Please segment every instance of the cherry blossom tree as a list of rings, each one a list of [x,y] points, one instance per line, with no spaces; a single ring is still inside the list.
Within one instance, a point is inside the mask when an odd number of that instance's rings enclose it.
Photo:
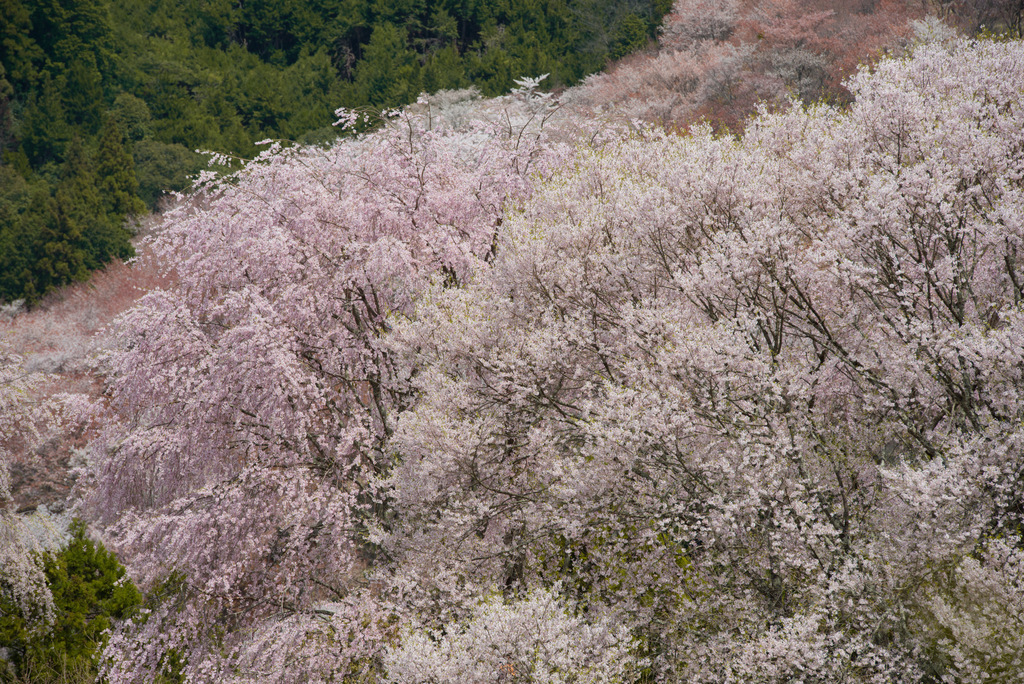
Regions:
[[[603,112],[616,108],[623,116],[684,128],[704,118],[720,129],[740,130],[760,101],[783,107],[793,96],[809,103],[821,98],[847,102],[850,95],[841,84],[863,63],[879,57],[885,51],[901,51],[911,32],[911,21],[923,17],[924,4],[902,0],[882,0],[878,2],[835,2],[828,0],[761,0],[757,2],[711,2],[704,0],[677,0],[662,22],[658,51],[650,55],[633,55],[612,66],[608,71],[588,77],[581,86],[570,90],[572,100]]]
[[[103,673],[112,682],[151,681],[161,673],[194,681],[894,682],[1010,682],[1019,668],[1024,465],[1024,275],[1020,264],[1024,235],[1024,48],[1020,42],[960,41],[919,45],[911,55],[879,61],[847,82],[853,105],[766,107],[734,137],[695,124],[686,136],[638,123],[619,129],[568,115],[552,127],[557,103],[528,78],[511,98],[476,102],[448,94],[385,117],[382,126],[324,149],[272,147],[232,177],[205,180],[154,243],[178,279],[145,297],[121,319],[104,401],[84,407],[100,427],[81,481],[82,508],[152,597],[146,611],[111,635]],[[740,68],[723,71],[717,89],[725,93]]]
[[[739,14],[739,0],[727,0],[723,2],[713,2],[709,0],[678,0],[673,5],[672,10],[663,21],[659,44],[664,48],[686,48],[700,41],[721,41],[729,38],[735,29]]]
[[[537,589],[521,599],[507,602],[497,595],[480,604],[467,625],[450,625],[440,633],[408,632],[399,647],[389,649],[385,659],[388,681],[398,684],[468,684],[523,681],[551,684],[569,681],[585,684],[612,684],[629,681],[639,674],[639,663],[630,652],[631,638],[624,626],[613,627],[605,622],[595,625],[569,613],[556,592]]]
[[[176,667],[190,680],[222,681],[225,664],[251,662],[250,642],[269,639],[265,619],[303,633],[323,601],[344,601],[358,585],[366,559],[359,542],[369,507],[367,480],[387,459],[383,445],[393,430],[393,413],[409,402],[408,369],[396,365],[384,341],[395,316],[412,314],[414,297],[433,279],[454,288],[493,259],[498,230],[507,211],[528,196],[535,178],[570,148],[549,139],[545,123],[556,107],[531,78],[505,100],[480,103],[474,119],[454,128],[428,99],[403,113],[386,113],[382,127],[326,148],[282,149],[276,144],[232,177],[205,180],[194,196],[170,215],[153,248],[175,269],[176,285],[147,295],[119,321],[120,346],[109,355],[108,399],[89,408],[101,430],[82,481],[83,507],[143,586],[162,591],[166,598],[110,640],[106,674],[112,681],[139,681]],[[344,125],[356,125],[359,114],[338,111]],[[336,619],[359,625],[359,611]],[[287,676],[292,681],[307,681],[298,669]]]

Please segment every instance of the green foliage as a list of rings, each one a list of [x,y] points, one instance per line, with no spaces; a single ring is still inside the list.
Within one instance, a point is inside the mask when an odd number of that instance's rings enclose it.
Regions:
[[[65,548],[55,553],[43,555],[42,562],[55,607],[55,619],[50,629],[42,633],[32,628],[26,617],[5,605],[0,613],[0,645],[9,650],[11,661],[19,676],[39,682],[67,681],[67,673],[77,673],[77,681],[90,681],[95,674],[98,657],[112,621],[128,618],[143,599],[116,558],[101,545],[88,538],[82,521],[74,521],[71,527],[71,539]],[[8,681],[12,673],[0,670],[0,681]]]
[[[139,186],[134,167],[134,161],[124,148],[122,131],[113,119],[109,119],[105,125],[99,143],[96,161],[96,174],[104,210],[108,216],[118,217],[135,216],[145,211],[145,205],[138,196]]]
[[[419,67],[415,53],[407,47],[407,37],[403,31],[388,22],[375,28],[364,54],[364,58],[356,69],[356,91],[362,101],[372,106],[381,108],[396,104],[402,104],[411,101],[420,92]]]
[[[137,187],[132,161],[120,144],[117,126],[111,123],[96,155],[90,154],[77,136],[67,147],[64,164],[52,171],[52,179],[42,178],[27,180],[8,167],[0,167],[7,182],[0,189],[0,243],[10,246],[0,253],[0,299],[26,299],[30,304],[49,291],[72,282],[86,279],[89,273],[114,258],[126,259],[134,254],[129,231],[123,226],[126,216],[144,209],[133,188]],[[96,171],[104,174],[101,182]]]
[[[57,617],[50,638],[53,647],[62,650],[72,657],[94,657],[103,638],[103,632],[110,628],[112,619],[125,619],[141,601],[141,595],[125,574],[125,570],[110,552],[87,537],[83,523],[77,522],[72,525],[72,538],[67,548],[58,554],[46,558],[44,566],[57,609]]]
[[[62,77],[55,78],[45,73],[41,79],[41,88],[28,96],[26,109],[19,126],[15,127],[17,137],[21,142],[21,147],[35,169],[62,159],[65,148],[72,137],[72,128],[68,122],[60,95],[61,90],[66,90],[66,80]]]
[[[3,0],[0,4],[0,43],[3,47],[1,63],[7,72],[11,84],[19,91],[24,91],[35,82],[38,72],[36,64],[41,63],[44,57],[41,49],[31,37],[32,23],[29,10],[21,1]]]
[[[152,116],[149,108],[145,101],[129,93],[125,92],[116,96],[109,113],[110,117],[130,141],[139,141],[152,135]]]
[[[168,144],[152,140],[144,140],[136,143],[133,149],[133,155],[139,186],[139,195],[148,206],[155,206],[166,191],[181,191],[189,185],[189,177],[202,168],[203,162],[202,158],[180,144]]]
[[[49,197],[49,192],[45,184],[31,184],[14,169],[13,165],[0,165],[0,299],[16,299],[20,297],[35,299],[38,294],[28,265],[32,262],[31,252],[41,219],[41,214]]]
[[[0,151],[13,136],[13,114],[11,104],[11,99],[14,92],[12,86],[6,77],[6,70],[0,62]]]
[[[648,41],[648,25],[644,20],[635,14],[628,14],[619,26],[610,50],[610,57],[617,59],[645,47]]]
[[[454,45],[450,45],[433,53],[428,59],[422,72],[424,90],[431,92],[464,88],[470,84],[465,69],[464,62],[460,59],[457,49]]]
[[[82,133],[93,135],[98,131],[103,115],[103,91],[100,74],[94,62],[87,53],[84,57],[77,57],[67,70],[67,85],[62,91],[64,108],[68,115],[68,122]]]

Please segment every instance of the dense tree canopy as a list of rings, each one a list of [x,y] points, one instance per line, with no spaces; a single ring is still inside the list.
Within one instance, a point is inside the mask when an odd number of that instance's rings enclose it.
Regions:
[[[229,180],[213,182],[174,215],[159,248],[181,277],[172,290],[153,292],[123,319],[105,400],[88,408],[104,432],[92,445],[83,506],[144,587],[164,597],[146,617],[120,625],[104,651],[108,679],[147,682],[161,672],[193,681],[467,681],[590,682],[1014,682],[1024,668],[1023,432],[1024,240],[1024,46],[1018,41],[962,41],[928,44],[857,73],[849,109],[819,104],[760,114],[736,137],[697,127],[685,135],[580,122],[525,80],[517,96],[500,100],[427,98],[372,131],[324,148],[270,150]],[[344,124],[358,128],[356,112],[340,111]]]
[[[259,616],[314,610],[321,601],[349,594],[363,558],[356,531],[365,524],[369,476],[379,464],[396,409],[409,400],[381,340],[395,311],[413,312],[413,298],[435,274],[453,285],[465,281],[491,254],[506,206],[521,199],[559,146],[542,145],[547,99],[526,94],[493,112],[493,121],[471,121],[456,129],[435,115],[428,105],[390,121],[383,130],[324,149],[270,150],[230,181],[208,187],[206,209],[185,206],[159,241],[163,252],[183,256],[175,261],[181,284],[172,292],[154,292],[121,323],[125,334],[138,337],[111,361],[118,372],[103,437],[94,444],[97,460],[86,509],[99,516],[119,553],[136,549],[139,580],[149,587],[176,569],[182,573],[181,602],[169,604],[117,640],[128,649],[112,663],[111,677],[146,679],[166,654],[149,646],[167,635],[189,656],[188,676],[217,679],[249,657],[234,632]],[[163,367],[173,375],[162,378],[129,372],[133,365],[156,369],[172,347],[192,372],[184,376],[177,364]],[[219,662],[212,641],[220,614],[230,621],[229,660]],[[471,93],[463,93],[460,108],[479,106]],[[261,501],[259,520],[249,516],[254,501]],[[362,617],[341,615],[353,629]],[[138,510],[137,525],[121,514]],[[150,513],[158,513],[164,523],[151,525]],[[343,112],[347,124],[361,115]]]
[[[0,185],[0,245],[12,245],[0,252],[0,300],[36,299],[48,290],[81,278],[102,263],[130,252],[126,234],[92,236],[90,225],[109,234],[143,209],[140,199],[153,209],[166,191],[182,190],[206,161],[195,150],[212,150],[247,159],[258,153],[254,143],[267,138],[316,142],[334,138],[332,112],[340,106],[380,109],[408,104],[421,92],[475,86],[489,96],[509,92],[515,78],[551,74],[544,87],[563,87],[604,66],[607,60],[646,46],[667,8],[663,0],[563,0],[548,2],[464,2],[412,0],[397,3],[360,0],[201,2],[82,0],[6,0],[0,10],[0,163],[4,176],[18,175],[19,182]],[[80,208],[83,236],[58,243],[64,263],[83,261],[85,269],[55,267],[45,248],[62,229],[54,227],[50,209],[32,208],[25,195],[56,198],[59,181],[86,155],[98,175],[80,181],[119,198]],[[84,249],[82,241],[103,244],[102,251]],[[113,160],[111,145],[123,146],[124,154]]]
[[[399,461],[386,480],[397,517],[380,526],[380,538],[405,588],[450,608],[495,586],[518,591],[555,582],[591,617],[602,615],[630,624],[659,681],[787,681],[799,675],[818,681],[1010,681],[1021,672],[1021,622],[993,596],[1019,592],[1022,551],[1021,354],[1022,129],[1020,43],[921,47],[913,60],[885,61],[850,84],[857,101],[846,115],[823,106],[761,116],[737,139],[699,130],[684,138],[650,130],[583,154],[505,223],[493,266],[465,289],[436,289],[392,339],[419,371],[417,405],[401,415],[391,446]]]

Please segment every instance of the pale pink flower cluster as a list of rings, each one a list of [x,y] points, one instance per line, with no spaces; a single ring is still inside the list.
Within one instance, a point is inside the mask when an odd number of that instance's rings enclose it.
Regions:
[[[632,650],[632,637],[624,626],[612,627],[605,620],[593,626],[581,617],[572,615],[554,591],[537,589],[518,600],[505,601],[498,594],[480,602],[465,625],[454,624],[441,631],[421,631],[408,633],[397,648],[388,649],[384,662],[388,682],[392,684],[477,684],[526,681],[542,684],[613,684],[634,680],[639,674],[639,664]]]
[[[119,320],[120,347],[109,354],[108,398],[90,410],[99,427],[82,479],[83,508],[143,586],[169,595],[162,606],[126,625],[110,640],[105,675],[113,681],[141,681],[166,668],[171,649],[181,654],[189,680],[223,681],[225,669],[271,667],[253,648],[281,628],[280,644],[303,645],[321,603],[346,598],[360,585],[367,560],[360,543],[373,502],[369,479],[393,458],[387,445],[396,412],[412,400],[409,373],[388,350],[386,336],[396,322],[413,314],[416,297],[433,281],[458,287],[491,261],[505,213],[528,198],[532,185],[571,148],[550,139],[545,126],[555,107],[530,81],[502,102],[475,101],[476,116],[455,127],[429,101],[387,118],[382,128],[322,149],[282,149],[274,144],[229,178],[205,179],[191,200],[172,212],[153,246],[178,277],[172,288],[152,291]],[[309,681],[289,664],[289,681]],[[339,607],[339,619],[360,622]]]
[[[32,629],[45,631],[53,619],[53,601],[38,555],[42,549],[12,507],[11,484],[9,465],[12,449],[25,449],[38,434],[38,426],[52,421],[53,417],[49,405],[40,402],[31,394],[36,379],[24,369],[22,358],[11,351],[5,338],[0,336],[0,599],[17,609]]]

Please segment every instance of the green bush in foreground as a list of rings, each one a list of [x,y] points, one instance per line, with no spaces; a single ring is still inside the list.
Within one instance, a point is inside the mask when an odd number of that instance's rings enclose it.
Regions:
[[[103,545],[88,538],[83,522],[76,520],[71,527],[71,538],[67,546],[58,552],[44,554],[41,560],[54,601],[55,615],[51,628],[42,634],[34,630],[22,614],[10,605],[0,603],[0,648],[6,648],[10,666],[0,669],[0,682],[89,682],[95,678],[98,657],[112,620],[126,618],[141,602],[141,596],[114,555],[106,550]]]

